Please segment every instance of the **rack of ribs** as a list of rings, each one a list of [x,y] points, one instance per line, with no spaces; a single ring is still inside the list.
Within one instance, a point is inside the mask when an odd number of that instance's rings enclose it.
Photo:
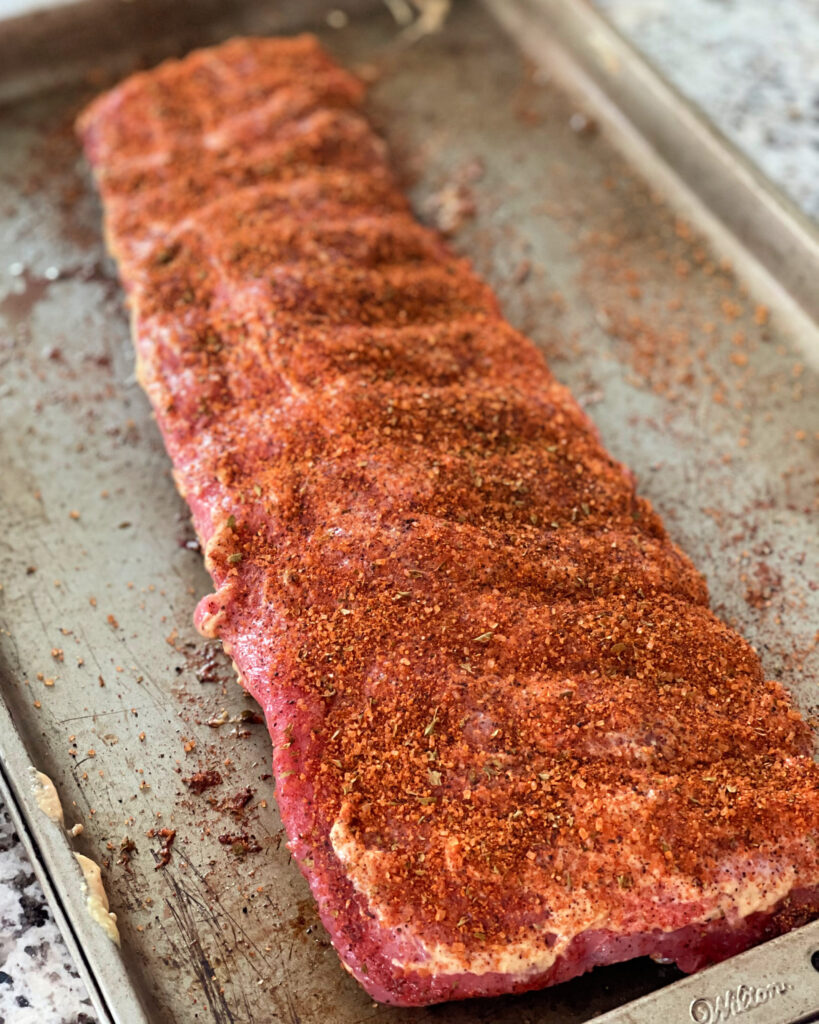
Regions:
[[[133,76],[91,104],[78,123],[104,201],[107,238],[128,293],[140,381],[148,393],[216,587],[196,609],[200,631],[220,638],[244,685],[263,708],[274,746],[276,794],[292,851],[344,965],[376,1000],[407,1005],[546,987],[603,964],[649,954],[693,971],[810,919],[819,912],[819,770],[810,755],[810,729],[781,685],[764,679],[755,650],[710,611],[705,584],[567,390],[554,379],[534,345],[504,321],[492,291],[435,233],[415,220],[395,180],[385,147],[361,113],[363,87],[308,35],[286,39],[238,39]]]

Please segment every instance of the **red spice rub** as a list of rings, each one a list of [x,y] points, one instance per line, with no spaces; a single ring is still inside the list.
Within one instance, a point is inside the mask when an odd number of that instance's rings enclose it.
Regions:
[[[216,769],[209,769],[194,773],[192,776],[183,778],[183,781],[195,794],[200,795],[208,789],[221,784],[223,780],[221,774]]]
[[[170,863],[171,855],[171,848],[174,843],[176,835],[176,829],[166,828],[147,830],[146,835],[150,838],[154,838],[158,837],[162,839],[162,844],[156,856],[157,862],[155,866],[156,871],[165,867]]]
[[[436,234],[415,223],[378,141],[358,111],[362,89],[307,36],[288,40],[237,40],[133,77],[89,107],[79,124],[105,202],[107,234],[130,296],[139,367],[217,587],[196,613],[203,632],[219,636],[264,712],[273,738],[277,794],[292,851],[313,888],[325,924],[346,966],[375,998],[406,1004],[543,986],[603,963],[649,953],[673,958],[689,971],[817,913],[819,790],[808,727],[781,686],[764,679],[755,651],[710,612],[704,581],[673,543],[627,471],[607,454],[588,420],[530,343],[502,320],[493,294]]]

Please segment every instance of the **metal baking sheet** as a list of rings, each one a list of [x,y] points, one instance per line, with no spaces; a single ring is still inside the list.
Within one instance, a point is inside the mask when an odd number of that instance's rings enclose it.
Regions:
[[[190,614],[209,584],[146,401],[136,384],[122,297],[101,243],[99,207],[73,138],[71,123],[82,103],[124,69],[150,63],[163,52],[242,31],[269,31],[298,24],[299,4],[247,6],[196,26],[141,38],[133,20],[128,44],[65,60],[57,53],[25,81],[7,78],[0,120],[0,456],[0,679],[8,715],[0,716],[8,795],[25,818],[31,847],[105,1021],[356,1022],[585,1021],[676,980],[675,968],[644,961],[598,970],[591,976],[541,993],[410,1011],[375,1006],[339,967],[299,873],[289,861],[273,799],[269,740],[221,654],[194,633]],[[808,714],[818,711],[816,471],[819,425],[816,334],[788,331],[792,318],[747,283],[609,142],[603,122],[567,94],[549,69],[528,61],[479,5],[457,3],[444,31],[408,46],[385,10],[321,34],[334,52],[372,81],[370,111],[390,142],[420,216],[445,227],[497,289],[510,320],[531,334],[595,420],[611,451],[631,465],[674,536],[709,578],[715,608],[757,645],[768,673],[787,682]],[[36,808],[25,769],[27,759],[54,778],[70,824],[84,825],[71,847],[99,860],[122,934],[122,958],[86,914],[67,840]],[[222,782],[197,796],[185,781],[205,769],[218,771]],[[176,830],[167,865],[160,858],[161,827]]]

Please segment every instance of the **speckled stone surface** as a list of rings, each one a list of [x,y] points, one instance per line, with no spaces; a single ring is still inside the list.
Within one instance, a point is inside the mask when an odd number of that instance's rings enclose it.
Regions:
[[[21,844],[5,809],[0,805],[0,1024],[92,1024],[97,1020],[84,986],[75,969]]]
[[[816,0],[593,0],[612,21],[686,97],[705,111],[711,121],[809,215],[819,220],[819,6]]]
[[[716,125],[808,213],[819,219],[819,17],[815,0],[594,0],[614,22],[685,95],[705,110]],[[0,1024],[92,1024],[96,1019],[83,984],[78,976],[4,808],[0,804]],[[18,8],[29,0],[14,0]]]

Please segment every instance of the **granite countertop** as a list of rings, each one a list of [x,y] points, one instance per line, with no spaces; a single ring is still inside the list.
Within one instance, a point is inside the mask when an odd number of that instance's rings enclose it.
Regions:
[[[752,5],[739,0],[593,0],[606,14],[687,97],[701,106],[727,136],[810,215],[819,218],[819,19],[816,15],[816,0],[760,0]],[[75,969],[5,809],[0,804],[0,1024],[92,1024],[96,1019],[85,988]],[[16,11],[30,0],[0,0],[0,13],[13,4]]]
[[[83,983],[79,977],[35,877],[25,851],[16,834],[5,808],[0,803],[0,1024],[90,1024],[97,1020]]]
[[[687,98],[699,106],[722,133],[809,215],[819,220],[819,9],[815,0],[648,0],[592,0],[596,5]]]

